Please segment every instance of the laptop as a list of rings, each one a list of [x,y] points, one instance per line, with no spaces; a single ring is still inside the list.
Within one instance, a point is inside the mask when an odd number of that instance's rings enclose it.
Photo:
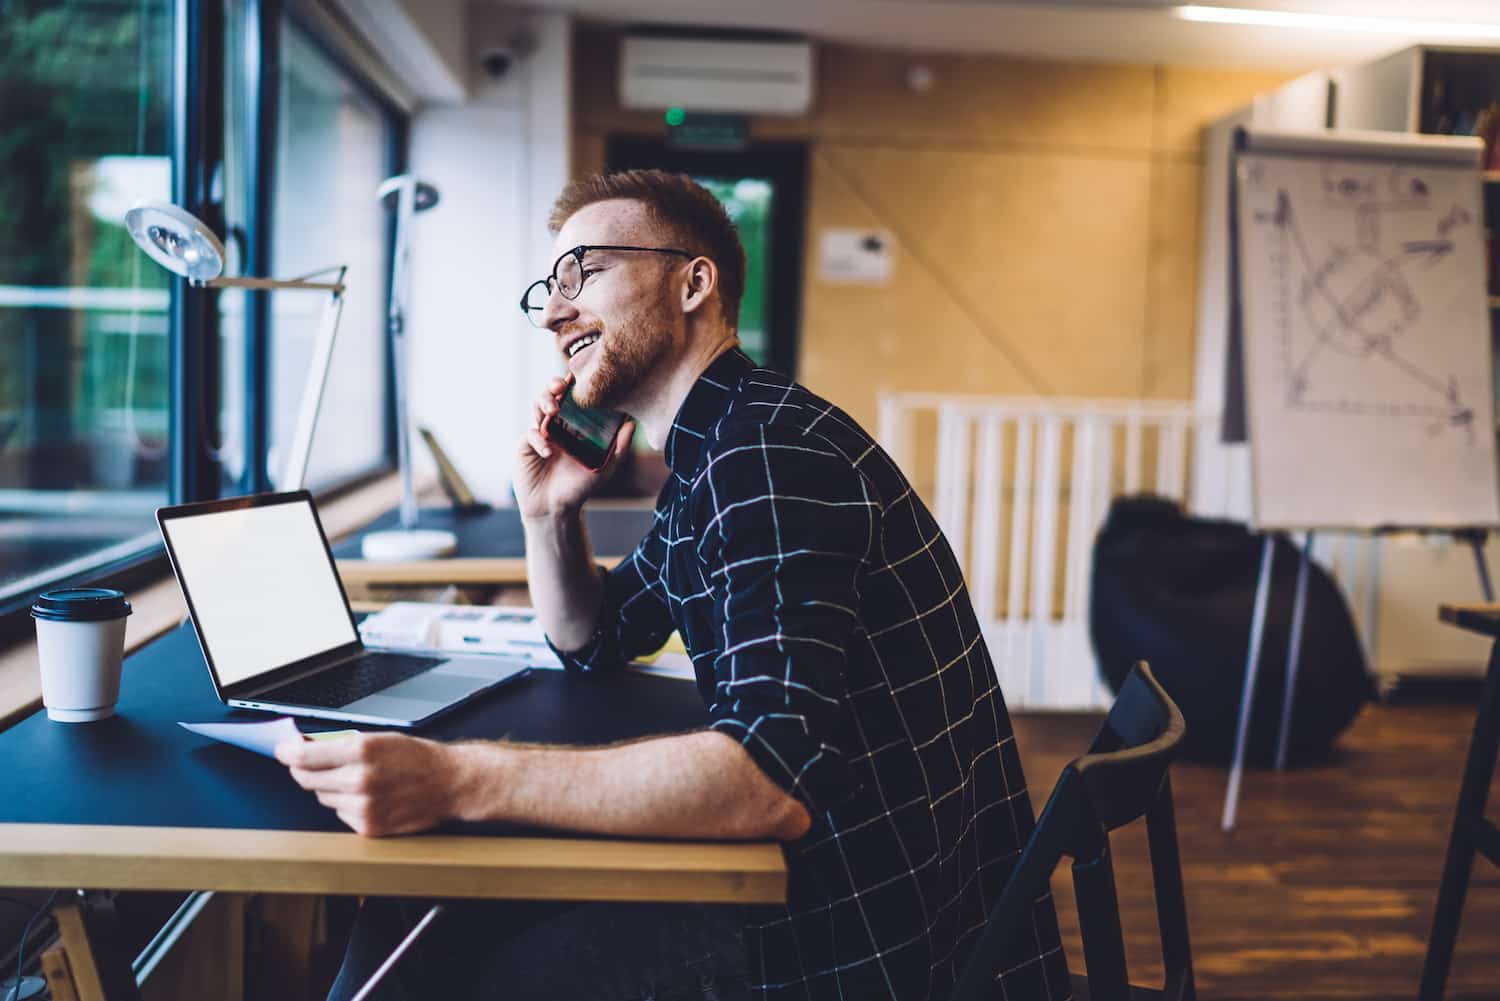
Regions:
[[[155,512],[170,561],[182,591],[218,698],[229,706],[325,719],[410,728],[528,673],[526,662],[499,656],[460,656],[367,647],[361,639],[312,498],[306,490],[163,507]]]

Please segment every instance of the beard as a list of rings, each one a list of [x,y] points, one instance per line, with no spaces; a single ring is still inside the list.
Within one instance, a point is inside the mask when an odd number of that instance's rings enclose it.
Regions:
[[[670,343],[663,324],[648,317],[632,321],[614,330],[602,333],[594,348],[596,357],[586,382],[579,380],[573,387],[574,402],[587,409],[621,409],[621,405],[632,396],[661,358],[667,353]]]

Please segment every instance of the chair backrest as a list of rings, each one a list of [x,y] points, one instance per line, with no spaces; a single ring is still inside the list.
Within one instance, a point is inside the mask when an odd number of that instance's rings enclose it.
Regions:
[[[1070,763],[1068,768],[1076,772],[1084,785],[1084,800],[1096,819],[1108,832],[1143,816],[1155,801],[1187,728],[1182,714],[1151,673],[1144,661],[1136,663],[1086,754]]]
[[[1168,770],[1186,731],[1184,717],[1142,661],[1132,670],[1088,752],[1066,765],[976,944],[953,995],[953,1001],[990,1001],[992,976],[1006,950],[1031,914],[1036,900],[1047,892],[1050,877],[1064,854],[1071,858],[1091,1001],[1126,1001],[1129,988],[1108,837],[1109,831],[1146,816],[1166,980],[1163,996],[1178,1001],[1195,1001],[1185,907]]]

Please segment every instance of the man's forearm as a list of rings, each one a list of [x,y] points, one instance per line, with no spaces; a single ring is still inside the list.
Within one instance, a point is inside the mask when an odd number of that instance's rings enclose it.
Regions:
[[[793,840],[806,832],[811,822],[807,809],[768,779],[738,742],[716,731],[705,731],[603,748],[575,749],[484,743],[448,745],[452,755],[452,812],[462,820],[501,820],[587,832],[632,836],[717,839],[730,838]]]
[[[564,651],[576,650],[584,645],[596,629],[602,594],[602,582],[597,572],[581,513],[574,511],[566,514],[523,519],[528,581],[532,601],[544,630],[555,646]]]

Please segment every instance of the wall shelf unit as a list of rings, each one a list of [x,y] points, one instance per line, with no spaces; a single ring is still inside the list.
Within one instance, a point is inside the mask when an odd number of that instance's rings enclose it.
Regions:
[[[1500,48],[1423,45],[1410,47],[1374,61],[1333,72],[1330,120],[1336,128],[1381,130],[1438,135],[1477,135],[1486,143],[1483,156],[1488,257],[1486,271],[1489,295],[1500,298],[1500,145]],[[1500,341],[1500,325],[1495,334]]]

